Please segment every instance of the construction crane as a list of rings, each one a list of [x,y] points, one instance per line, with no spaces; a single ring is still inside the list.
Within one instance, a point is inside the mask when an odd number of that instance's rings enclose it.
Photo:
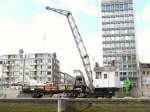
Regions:
[[[93,87],[93,82],[92,73],[90,61],[89,56],[88,54],[85,46],[82,39],[77,26],[75,23],[75,21],[70,11],[58,9],[49,7],[48,5],[46,8],[48,10],[49,10],[53,11],[59,14],[66,16],[69,23],[69,25],[71,29],[72,33],[74,37],[75,42],[77,46],[80,56],[82,60],[83,65],[85,69],[85,71],[87,75],[88,80],[89,82],[88,86],[91,90]]]
[[[71,85],[50,84],[46,84],[43,86],[37,86],[33,89],[32,85],[22,87],[22,93],[25,94],[30,94],[34,97],[39,98],[43,96],[44,95],[51,95],[56,94],[63,93],[69,97],[73,98],[82,97],[82,98],[87,97],[105,97],[110,98],[115,95],[115,92],[119,90],[120,84],[117,82],[120,81],[120,77],[116,76],[116,75],[113,68],[111,71],[110,67],[108,72],[107,68],[105,71],[104,67],[101,71],[101,68],[100,68],[97,63],[93,72],[93,76],[97,74],[102,77],[105,77],[105,81],[103,78],[96,79],[92,77],[92,73],[90,61],[89,56],[86,49],[80,34],[76,25],[73,17],[70,11],[46,7],[47,10],[50,10],[62,15],[66,16],[70,26],[73,36],[79,52],[80,56],[82,60],[83,65],[85,69],[89,83],[86,84],[86,82],[83,73],[79,70],[74,70],[74,73],[77,73],[81,75],[77,75],[75,79],[75,83]],[[94,86],[93,83],[93,79],[96,80],[96,85],[94,81]],[[111,80],[109,77],[107,76],[111,76]],[[107,82],[111,81],[110,84]]]

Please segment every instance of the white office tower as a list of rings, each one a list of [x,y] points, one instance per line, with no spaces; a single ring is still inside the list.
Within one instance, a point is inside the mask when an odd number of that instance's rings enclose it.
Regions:
[[[111,64],[113,59],[115,61],[115,65],[116,65],[118,69],[116,73],[116,74],[120,75],[120,78],[121,80],[130,79],[134,81],[137,81],[138,77],[137,66],[136,44],[135,25],[135,21],[134,4],[134,0],[101,0],[102,23],[102,28],[103,48],[103,62],[104,66],[107,66]]]

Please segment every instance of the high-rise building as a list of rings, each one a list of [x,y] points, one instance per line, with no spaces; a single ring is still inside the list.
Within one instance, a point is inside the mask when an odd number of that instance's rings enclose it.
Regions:
[[[101,0],[101,4],[102,22],[102,29],[103,49],[103,65],[105,66],[110,65],[113,61],[114,59],[116,65],[118,69],[116,73],[120,75],[121,80],[129,79],[137,81],[136,80],[138,79],[137,64],[136,44],[135,25],[135,21],[134,4],[134,0]]]
[[[11,85],[14,84],[20,84],[24,83],[24,84],[28,83],[32,80],[34,80],[38,81],[42,83],[56,83],[54,84],[60,83],[60,74],[59,61],[57,60],[56,53],[37,53],[27,54],[23,54],[23,52],[19,52],[19,54],[13,54],[5,55],[1,56],[1,62],[2,60],[1,66],[2,70],[1,71],[1,79],[3,79],[3,83]]]

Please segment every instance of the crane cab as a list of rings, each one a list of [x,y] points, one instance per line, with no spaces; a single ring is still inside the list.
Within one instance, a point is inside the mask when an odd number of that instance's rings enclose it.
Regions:
[[[110,97],[114,96],[116,91],[118,91],[121,86],[120,85],[120,78],[118,74],[116,72],[116,67],[112,66],[100,67],[99,66],[97,63],[94,68],[93,79],[93,85],[95,89],[95,91],[94,89],[96,97]]]

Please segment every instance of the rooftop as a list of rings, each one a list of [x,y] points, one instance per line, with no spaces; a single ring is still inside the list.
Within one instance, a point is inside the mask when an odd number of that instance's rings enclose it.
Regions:
[[[115,2],[132,2],[134,0],[101,0],[102,3],[106,3]]]

